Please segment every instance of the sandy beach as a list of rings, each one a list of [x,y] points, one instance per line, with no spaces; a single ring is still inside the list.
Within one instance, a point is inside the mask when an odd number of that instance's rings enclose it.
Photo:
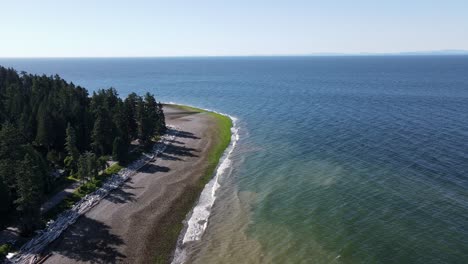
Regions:
[[[200,189],[200,181],[208,169],[208,154],[219,141],[217,119],[213,115],[167,105],[164,108],[167,124],[176,128],[168,132],[177,134],[175,139],[171,141],[165,151],[154,161],[145,166],[119,189],[113,192],[97,205],[84,215],[49,246],[46,252],[53,254],[43,263],[144,263],[167,262],[167,252],[173,250],[175,246],[175,240],[182,226],[182,221],[198,196]],[[161,259],[161,254],[166,257]]]

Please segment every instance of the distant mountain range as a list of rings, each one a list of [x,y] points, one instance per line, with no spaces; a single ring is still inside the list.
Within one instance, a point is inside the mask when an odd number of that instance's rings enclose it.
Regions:
[[[307,54],[310,56],[417,56],[440,55],[468,55],[468,50],[436,50],[432,51],[414,51],[406,52],[384,53],[372,53],[368,52],[354,53],[317,53]]]
[[[418,51],[408,52],[390,53],[384,55],[468,55],[468,50],[437,50],[433,51]],[[375,54],[378,55],[380,54]]]

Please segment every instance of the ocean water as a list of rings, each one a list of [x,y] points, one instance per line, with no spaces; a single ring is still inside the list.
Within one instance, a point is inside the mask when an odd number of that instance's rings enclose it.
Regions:
[[[227,113],[237,118],[240,139],[230,158],[230,166],[221,176],[208,226],[201,239],[187,247],[189,263],[468,263],[468,56],[430,56],[415,57],[395,56],[391,57],[276,57],[100,59],[0,59],[0,65],[39,74],[58,74],[67,80],[92,90],[114,86],[122,96],[132,92],[153,92],[161,101],[182,103]]]

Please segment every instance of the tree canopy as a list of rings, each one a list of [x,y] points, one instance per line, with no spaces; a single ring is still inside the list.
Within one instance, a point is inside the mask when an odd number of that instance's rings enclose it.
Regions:
[[[13,69],[8,69],[0,66],[0,213],[2,217],[0,224],[5,224],[7,214],[16,215],[21,221],[23,230],[28,231],[32,229],[38,216],[42,197],[54,188],[53,170],[63,169],[70,174],[79,174],[82,180],[97,175],[98,161],[102,156],[111,156],[120,161],[126,160],[130,144],[133,140],[138,139],[145,143],[150,142],[153,137],[164,133],[166,126],[162,106],[151,93],[146,93],[143,97],[133,93],[122,99],[114,88],[102,89],[93,92],[91,97],[85,88],[67,82],[58,76],[33,75],[23,72],[19,74]]]

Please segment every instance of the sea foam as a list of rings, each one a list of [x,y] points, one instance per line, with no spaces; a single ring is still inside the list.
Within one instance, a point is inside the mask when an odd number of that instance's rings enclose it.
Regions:
[[[184,231],[180,234],[172,263],[173,264],[180,264],[185,262],[187,258],[186,245],[191,242],[198,241],[201,239],[208,225],[208,221],[211,214],[211,210],[216,199],[216,192],[220,185],[219,181],[220,177],[226,173],[232,164],[231,155],[239,139],[237,123],[237,118],[226,114],[207,109],[202,109],[205,110],[227,116],[232,120],[231,135],[231,142],[221,158],[216,170],[214,177],[206,184],[200,195],[198,202],[187,217],[186,224]],[[171,102],[169,104],[177,104]]]

